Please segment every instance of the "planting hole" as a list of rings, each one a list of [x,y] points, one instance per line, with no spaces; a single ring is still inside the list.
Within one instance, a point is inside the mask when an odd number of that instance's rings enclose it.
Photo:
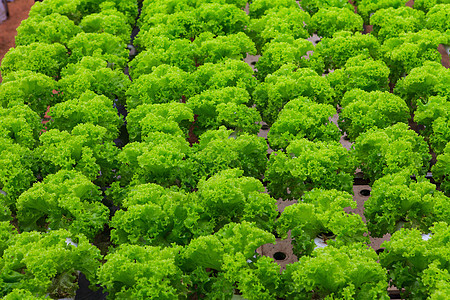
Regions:
[[[360,195],[368,197],[366,196],[370,196],[371,191],[367,189],[364,189],[360,191]]]
[[[286,254],[282,252],[276,252],[275,254],[274,252],[273,258],[276,260],[282,260],[286,259]]]
[[[385,249],[384,248],[380,248],[376,250],[377,255],[378,255],[383,252],[384,252]]]

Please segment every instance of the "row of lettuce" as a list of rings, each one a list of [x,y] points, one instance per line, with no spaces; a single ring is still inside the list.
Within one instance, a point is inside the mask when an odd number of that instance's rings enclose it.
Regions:
[[[448,43],[448,27],[430,31],[448,5],[425,6],[429,3],[416,2],[425,12],[403,8],[405,1],[358,1],[362,20],[345,1],[301,1],[302,11],[294,0],[256,0],[249,5],[249,16],[242,10],[247,1],[144,1],[138,23],[140,31],[134,42],[140,53],[128,64],[127,42],[138,13],[136,1],[46,0],[33,6],[29,18],[18,27],[17,47],[9,51],[2,62],[3,82],[0,86],[1,171],[0,295],[8,299],[72,295],[77,287],[77,270],[106,289],[110,298],[163,299],[206,297],[225,299],[237,292],[247,299],[308,299],[315,298],[388,299],[386,288],[390,280],[412,299],[444,299],[449,293],[449,197],[448,181],[450,152],[449,105],[450,72],[441,65],[437,45]],[[285,239],[289,231],[298,260],[281,273],[273,259],[255,254],[257,247],[275,241],[274,233]],[[351,195],[355,167],[360,167],[372,184],[372,193],[365,205],[366,225],[359,215],[344,212],[344,207],[356,207]],[[373,238],[396,232],[380,257],[368,247],[368,230]],[[336,113],[336,105],[340,105],[339,125],[355,143],[349,152],[338,143],[342,132],[328,119]],[[430,168],[430,149],[439,156],[431,171],[446,195],[423,177]],[[274,151],[267,160],[267,140],[256,136],[262,120],[270,126],[268,141]],[[93,244],[106,235],[112,244],[104,258]],[[303,199],[278,215],[276,199]],[[315,251],[314,239],[321,234],[331,234],[328,247]],[[257,74],[243,60],[248,53],[262,55],[256,64]],[[375,29],[374,35],[361,35],[362,23],[369,18]],[[406,125],[411,118],[424,127],[419,136]],[[129,140],[119,149],[114,142],[125,129]],[[314,32],[324,37],[316,46],[304,39]],[[44,133],[41,119],[49,105],[51,118]],[[125,121],[114,107],[125,105],[128,113]],[[428,20],[420,25],[410,25],[411,16]],[[423,242],[421,234],[432,231],[431,239]],[[132,81],[122,72],[128,65]],[[329,68],[335,72],[321,76]]]

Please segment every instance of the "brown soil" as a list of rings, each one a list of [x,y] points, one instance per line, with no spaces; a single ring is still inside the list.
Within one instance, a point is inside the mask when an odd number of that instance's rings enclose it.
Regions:
[[[16,0],[13,2],[8,2],[9,18],[4,22],[0,26],[0,65],[1,67],[1,62],[4,56],[10,48],[14,47],[15,43],[16,29],[20,25],[21,21],[27,18],[29,11],[31,7],[35,2],[34,0]],[[0,82],[2,81],[1,74],[0,76]]]

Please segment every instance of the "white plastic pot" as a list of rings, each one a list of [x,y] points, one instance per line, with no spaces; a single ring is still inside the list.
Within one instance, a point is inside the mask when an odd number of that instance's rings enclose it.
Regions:
[[[324,247],[328,246],[326,242],[322,238],[316,237],[314,240],[314,242],[316,246],[314,249],[320,248],[324,248]]]
[[[422,234],[422,240],[427,241],[428,240],[432,237],[432,233],[427,233],[429,234]]]

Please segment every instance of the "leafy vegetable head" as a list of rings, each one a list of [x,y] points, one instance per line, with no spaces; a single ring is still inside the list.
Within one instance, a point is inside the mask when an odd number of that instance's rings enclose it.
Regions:
[[[184,277],[182,272],[175,263],[180,247],[156,247],[132,245],[124,244],[106,256],[106,263],[102,265],[98,271],[98,283],[104,286],[110,296],[116,298],[150,298],[154,297],[160,299],[175,299],[186,292],[187,281]]]
[[[68,47],[71,52],[70,60],[73,64],[79,61],[85,56],[90,56],[99,57],[107,61],[109,66],[114,69],[114,68],[123,69],[128,60],[129,52],[126,47],[126,45],[121,39],[121,38],[105,32],[99,33],[88,33],[82,32],[70,40],[68,44]]]
[[[273,124],[277,118],[279,113],[286,103],[293,99],[302,96],[323,104],[333,104],[334,100],[335,92],[330,86],[326,78],[319,75],[311,69],[307,68],[299,68],[293,64],[285,64],[275,72],[267,77],[264,82],[257,86],[253,94],[253,98],[255,102],[257,109],[260,110],[264,121],[269,124]]]
[[[287,298],[310,299],[308,298],[331,299],[338,296],[341,299],[381,299],[385,300],[389,299],[387,292],[387,280],[386,271],[376,262],[378,258],[374,250],[362,244],[357,243],[352,245],[337,248],[330,246],[318,249],[314,251],[312,256],[303,256],[298,262],[288,265],[282,275],[282,279],[284,284],[283,296]]]
[[[340,128],[347,133],[348,138],[352,141],[365,132],[373,128],[377,128],[382,129],[401,122],[406,124],[410,116],[409,110],[406,103],[403,99],[388,92],[374,91],[368,92],[358,89],[354,89],[345,93],[342,103],[343,107],[340,115],[339,124]]]
[[[448,223],[443,222],[436,223],[430,229],[431,238],[425,241],[422,239],[421,232],[415,229],[402,229],[393,234],[390,240],[383,243],[382,245],[386,250],[380,254],[380,262],[383,267],[389,270],[389,277],[395,286],[402,286],[405,290],[402,296],[407,297],[417,297],[423,299],[432,296],[431,299],[439,299],[439,295],[446,291],[446,287],[448,282],[448,271],[449,265],[448,252],[450,232]]]
[[[2,191],[0,194],[0,207],[2,207],[0,213],[2,221],[11,217],[10,210],[15,211],[15,206],[17,198],[21,193],[27,190],[36,179],[37,170],[36,165],[36,158],[31,150],[16,143],[9,138],[0,138],[0,190]]]
[[[96,185],[95,185],[86,177],[79,172],[73,171],[62,170],[46,177],[43,182],[36,183],[19,197],[17,201],[17,218],[21,229],[27,231],[43,231],[61,229],[66,229],[75,234],[84,234],[92,239],[98,232],[102,230],[107,221],[109,216],[109,212],[106,206],[101,203],[101,193]]]
[[[381,42],[389,38],[397,37],[404,32],[415,32],[425,28],[425,14],[421,11],[412,9],[411,7],[400,7],[396,8],[390,7],[388,8],[380,9],[370,17],[370,24],[373,25],[373,33]]]
[[[401,33],[398,37],[393,37],[385,40],[380,50],[382,55],[382,59],[390,69],[390,79],[391,83],[395,83],[401,78],[405,76],[414,68],[422,66],[426,60],[440,62],[441,58],[441,54],[437,50],[438,45],[446,42],[448,38],[437,30],[424,30],[426,29],[416,32]]]
[[[422,137],[418,136],[415,132],[409,129],[407,124],[403,123],[399,123],[383,129],[374,128],[369,130],[358,137],[353,147],[352,153],[363,172],[365,177],[373,181],[385,175],[395,173],[404,170],[411,175],[423,175],[429,170],[429,161],[431,157],[429,153],[428,146]]]
[[[59,97],[52,92],[57,89],[57,82],[51,78],[43,74],[30,71],[16,71],[18,72],[13,72],[3,78],[2,84],[0,86],[0,106],[5,108],[25,104],[27,105],[40,116],[44,115],[44,114],[47,109],[48,105],[51,105],[58,101]]]
[[[386,64],[381,61],[372,59],[367,53],[349,58],[344,67],[328,74],[327,78],[331,85],[335,90],[339,101],[343,106],[345,105],[341,100],[345,93],[353,89],[360,89],[368,92],[375,91],[387,91],[389,87],[388,85],[389,81],[388,77],[390,71]]]
[[[414,68],[409,72],[407,76],[399,80],[395,86],[394,93],[405,99],[412,110],[415,110],[421,101],[424,104],[428,102],[428,98],[432,96],[437,96],[450,97],[450,71],[441,65],[440,62],[432,61],[426,61],[421,65]]]
[[[26,105],[17,105],[6,109],[0,108],[0,117],[3,121],[0,124],[0,137],[8,138],[21,145],[31,149],[35,147],[40,134],[43,127],[40,121],[39,116]]]
[[[74,22],[67,17],[58,13],[53,13],[47,16],[37,15],[24,20],[17,29],[17,34],[15,38],[15,43],[17,46],[22,45],[28,45],[34,42],[38,42],[50,44],[55,43],[59,43],[66,46],[70,39],[77,35],[81,30]]]
[[[79,26],[84,32],[89,33],[98,33],[105,32],[120,37],[124,43],[128,43],[130,39],[130,36],[132,29],[131,25],[127,23],[127,18],[124,14],[120,12],[115,9],[105,9],[98,13],[87,15],[80,22]]]
[[[301,3],[301,7],[311,15],[312,15],[316,14],[319,10],[321,8],[329,8],[333,7],[340,8],[347,8],[352,11],[353,11],[353,7],[348,1],[342,0],[302,0]]]
[[[369,24],[369,20],[372,15],[377,11],[381,9],[394,8],[404,7],[407,4],[405,3],[409,0],[360,0],[362,1],[358,1],[358,13],[363,17],[365,24]]]
[[[292,140],[303,138],[313,141],[338,141],[341,135],[338,127],[329,119],[336,113],[336,109],[332,106],[327,104],[318,104],[305,97],[301,97],[288,102],[281,111],[276,122],[272,125],[268,134],[268,138],[271,148],[276,150],[281,148],[285,149]]]
[[[217,130],[209,130],[200,136],[200,143],[195,145],[189,161],[193,163],[193,169],[194,177],[197,181],[203,177],[207,178],[215,174],[220,171],[231,168],[237,168],[244,171],[244,176],[249,176],[260,179],[266,167],[267,159],[267,144],[264,139],[255,135],[243,134],[238,135],[231,130],[227,130],[223,125]]]
[[[363,20],[360,16],[356,14],[351,10],[347,8],[330,7],[328,8],[320,8],[318,12],[312,16],[309,24],[307,24],[308,30],[310,34],[317,33],[318,36],[323,37],[332,37],[334,33],[341,31],[357,32],[363,30]]]
[[[103,185],[111,182],[115,174],[113,171],[117,166],[117,159],[118,149],[113,142],[109,139],[107,129],[103,127],[88,123],[86,124],[79,124],[74,127],[71,133],[54,129],[42,134],[40,138],[40,145],[36,150],[36,154],[39,158],[39,165],[42,177],[54,173],[60,170],[76,170],[82,173],[91,180]]]
[[[118,137],[119,129],[123,122],[113,105],[113,101],[102,95],[98,95],[91,91],[86,91],[77,99],[69,100],[65,102],[59,103],[50,108],[50,114],[52,118],[52,121],[48,123],[49,128],[55,128],[61,130],[72,131],[75,126],[82,123],[89,123],[97,126],[101,126],[107,130],[106,137],[112,140]]]
[[[308,52],[314,50],[313,44],[309,41],[302,39],[294,40],[288,37],[284,38],[285,37],[275,39],[271,42],[265,45],[262,51],[262,55],[256,64],[258,78],[263,81],[268,75],[273,73],[286,64],[293,64],[299,67],[307,67],[311,64],[309,60],[305,58]]]
[[[58,298],[69,296],[74,296],[78,288],[77,279],[78,271],[82,272],[91,282],[96,282],[96,273],[101,264],[100,250],[90,244],[88,239],[83,234],[77,234],[64,230],[53,230],[47,233],[31,232],[24,232],[11,238],[0,262],[1,270],[0,281],[9,283],[0,292],[2,297],[11,292],[15,295],[20,294],[26,296],[30,291],[32,295],[43,297],[49,294],[53,297]],[[7,296],[12,299],[17,299],[12,296]],[[25,299],[42,299],[40,298],[29,298]],[[24,290],[20,292],[14,289]]]
[[[31,71],[43,74],[55,78],[59,76],[61,70],[67,63],[68,56],[66,47],[58,43],[49,44],[41,43],[32,43],[25,46],[17,46],[16,48],[10,49],[2,60],[1,69],[2,76],[4,77],[15,71]]]
[[[450,216],[450,211],[446,208],[450,203],[450,198],[446,197],[443,193],[437,191],[435,186],[423,178],[419,178],[417,182],[410,179],[409,172],[404,172],[385,176],[374,182],[372,189],[371,196],[365,203],[365,213],[369,230],[374,237],[381,237],[387,233],[393,233],[401,227],[412,228],[416,228],[426,233],[433,222],[439,221],[443,221]]]
[[[129,110],[127,117],[127,128],[131,141],[140,141],[146,138],[147,135],[152,132],[161,132],[174,135],[175,136],[187,137],[188,131],[188,127],[194,119],[193,111],[184,103],[169,102],[171,103],[157,104],[146,104],[140,105],[134,109]]]
[[[295,0],[256,0],[251,2],[251,4],[249,8],[249,14],[251,18],[260,18],[267,13],[267,11],[271,9],[275,9],[290,8],[290,9],[299,7]]]
[[[251,101],[249,93],[245,89],[237,87],[224,87],[226,88],[210,89],[205,91],[195,96],[188,99],[187,104],[196,116],[194,128],[197,135],[200,135],[208,130],[214,130],[223,125],[229,129],[233,129],[239,134],[243,132],[256,134],[259,131],[261,118],[258,111],[254,108],[248,107]]]
[[[186,160],[187,156],[191,151],[188,142],[182,137],[160,132],[150,132],[142,143],[137,142],[129,143],[123,148],[118,157],[119,163],[119,168],[120,182],[124,185],[134,182],[135,184],[152,183],[160,184],[166,187],[174,185],[182,185],[186,181],[190,182],[192,170],[191,163]]]
[[[315,54],[321,56],[325,64],[325,69],[337,69],[341,68],[345,65],[349,58],[362,54],[368,55],[376,60],[379,58],[380,44],[378,40],[372,35],[365,35],[358,32],[353,33],[345,31],[340,32],[336,32],[332,38],[324,38],[316,45]]]
[[[347,151],[342,145],[337,142],[324,142],[318,141],[314,142],[304,139],[298,139],[292,141],[286,149],[286,152],[279,151],[271,153],[265,177],[268,182],[267,187],[271,195],[276,198],[291,199],[299,199],[305,192],[314,188],[335,189],[343,191],[352,192],[352,185],[354,168],[352,159]]]
[[[242,176],[243,172],[237,169],[229,169],[220,172],[207,180],[201,180],[197,187],[196,200],[204,209],[205,218],[212,223],[216,231],[231,222],[241,222],[243,221],[254,222],[257,227],[268,231],[272,231],[275,219],[277,215],[276,205],[276,201],[264,193],[264,188],[260,181],[254,178]]]
[[[286,7],[279,8],[274,8],[270,9],[260,18],[251,20],[248,28],[247,33],[253,40],[255,43],[259,54],[266,44],[281,35],[287,35],[295,39],[305,39],[309,37],[309,34],[305,25],[310,23],[310,16],[305,12],[298,8],[294,9]]]

